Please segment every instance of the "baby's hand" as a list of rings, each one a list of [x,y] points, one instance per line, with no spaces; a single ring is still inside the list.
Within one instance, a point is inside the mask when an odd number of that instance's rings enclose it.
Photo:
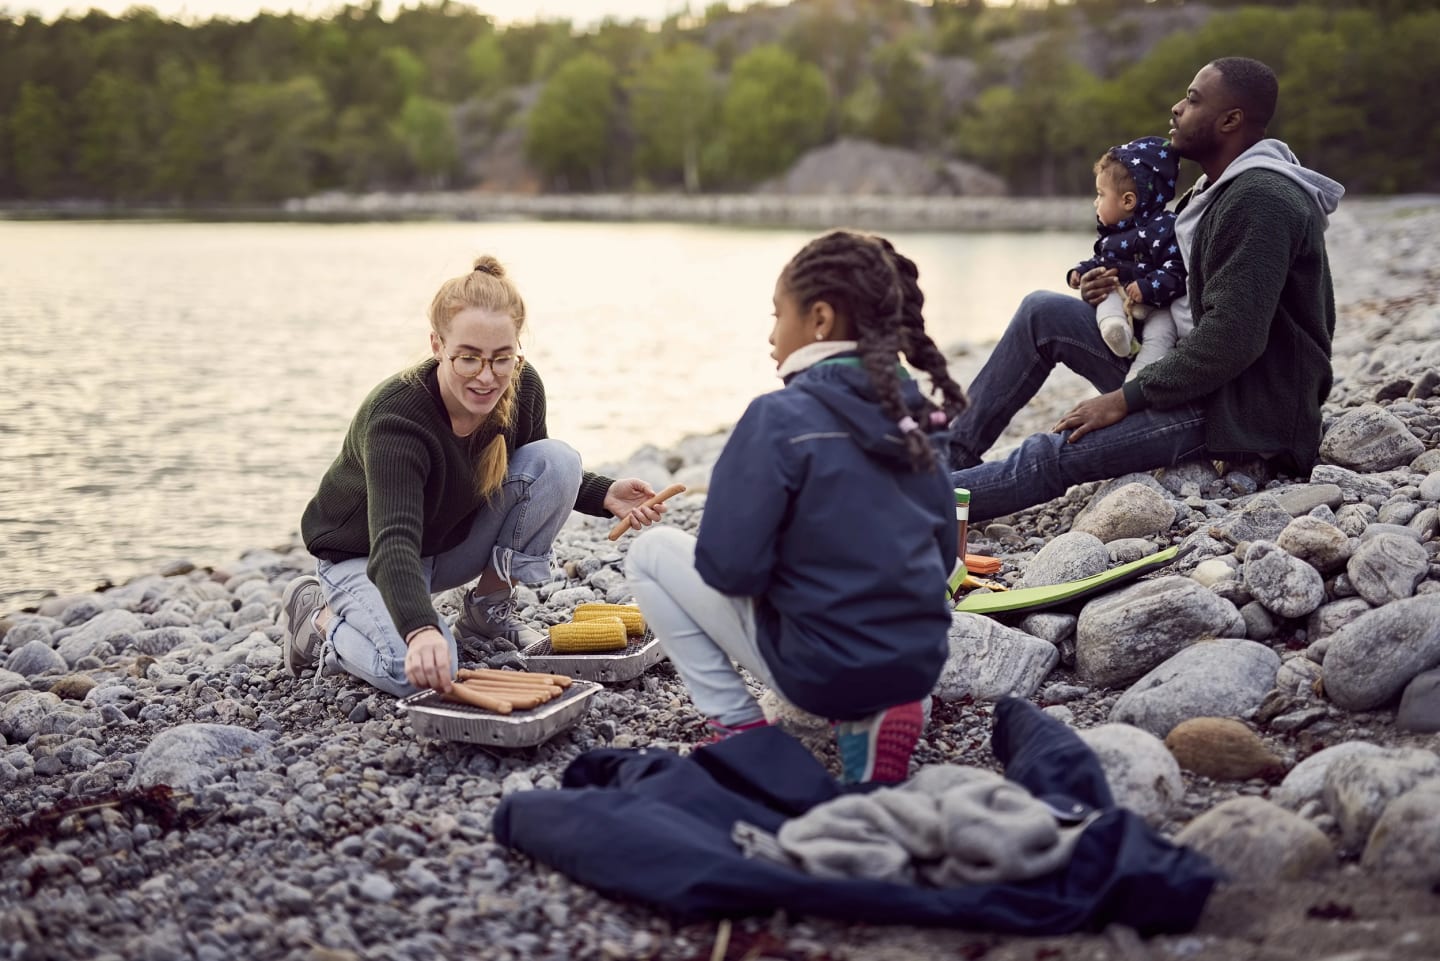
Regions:
[[[1133,303],[1138,303],[1142,301],[1142,294],[1138,282],[1133,281],[1125,287],[1126,298]]]

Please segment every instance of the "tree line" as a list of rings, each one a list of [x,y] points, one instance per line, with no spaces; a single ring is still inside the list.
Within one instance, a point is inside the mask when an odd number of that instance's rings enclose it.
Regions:
[[[1179,0],[1086,0],[996,8],[977,0],[807,0],[735,11],[723,2],[655,24],[609,21],[583,31],[565,20],[500,26],[475,8],[445,0],[403,9],[387,20],[375,0],[318,18],[262,14],[248,21],[177,22],[138,7],[121,16],[0,17],[0,198],[14,201],[98,200],[123,204],[258,204],[330,190],[455,188],[482,183],[501,146],[511,144],[542,190],[744,190],[786,170],[803,152],[841,137],[856,137],[977,164],[1005,178],[1015,193],[1086,193],[1090,159],[1110,144],[1164,130],[1166,114],[1200,64],[1221,55],[1255,56],[1277,68],[1282,111],[1272,129],[1308,163],[1363,193],[1435,190],[1440,179],[1432,159],[1440,154],[1440,3],[1435,0],[1318,0],[1253,6],[1211,1],[1199,25],[1147,40],[1147,24],[1185,5]]]

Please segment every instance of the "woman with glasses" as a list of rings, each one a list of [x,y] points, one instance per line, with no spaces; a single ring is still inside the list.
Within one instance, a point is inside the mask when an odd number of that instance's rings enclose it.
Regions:
[[[545,389],[537,372],[523,360],[520,339],[526,320],[523,298],[494,257],[480,257],[471,272],[443,283],[429,307],[431,358],[384,381],[369,394],[352,421],[340,451],[303,514],[302,533],[308,550],[318,558],[317,575],[292,580],[281,600],[284,660],[292,676],[318,664],[325,674],[343,670],[399,697],[424,689],[449,690],[459,662],[455,637],[433,606],[430,595],[474,581],[454,631],[486,642],[502,639],[519,648],[542,638],[516,617],[512,584],[548,581],[552,543],[573,509],[596,516],[627,517],[641,527],[658,519],[663,506],[641,506],[655,492],[641,479],[616,480],[583,471],[577,452],[547,434]]]

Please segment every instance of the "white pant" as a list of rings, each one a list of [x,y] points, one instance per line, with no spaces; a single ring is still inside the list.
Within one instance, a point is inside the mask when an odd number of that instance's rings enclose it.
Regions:
[[[1132,305],[1129,315],[1125,310],[1126,297],[1121,291],[1112,291],[1097,308],[1097,322],[1109,317],[1131,317],[1141,322],[1139,338],[1141,348],[1132,361],[1126,380],[1133,380],[1139,372],[1169,352],[1179,340],[1178,329],[1171,312],[1164,308],[1155,308],[1142,304]]]
[[[733,664],[738,663],[767,687],[776,688],[772,676],[757,647],[753,598],[724,595],[704,582],[694,567],[695,537],[670,527],[654,527],[638,536],[629,548],[625,566],[628,582],[648,623],[689,690],[697,710],[722,724],[732,726],[762,719],[762,711]]]

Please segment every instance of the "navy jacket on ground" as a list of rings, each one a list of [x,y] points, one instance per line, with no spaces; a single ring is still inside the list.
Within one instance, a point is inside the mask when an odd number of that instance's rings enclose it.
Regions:
[[[682,921],[772,913],[776,910],[864,923],[945,926],[1042,935],[1126,924],[1144,933],[1185,931],[1194,926],[1219,874],[1207,859],[1162,838],[1135,812],[1115,806],[1096,756],[1073,731],[1024,700],[1006,699],[997,705],[992,746],[1010,778],[1061,810],[1096,809],[1102,812],[1086,827],[1066,868],[1030,881],[934,888],[870,881],[820,879],[791,868],[743,857],[729,836],[735,820],[743,820],[769,830],[844,791],[801,744],[775,727],[746,732],[682,758],[668,751],[607,749],[588,752],[569,765],[560,790],[514,793],[503,800],[492,823],[496,841],[528,854],[604,894],[645,903]]]
[[[898,426],[883,414],[866,375],[851,355],[825,361],[791,376],[784,389],[755,398],[735,427],[713,471],[696,548],[696,569],[707,584],[726,595],[754,597],[758,646],[781,694],[797,706],[826,718],[855,719],[929,695],[945,661],[951,616],[944,586],[957,557],[957,534],[952,486],[941,455],[934,471],[913,471]],[[902,392],[917,422],[927,421],[918,387],[907,379]]]

